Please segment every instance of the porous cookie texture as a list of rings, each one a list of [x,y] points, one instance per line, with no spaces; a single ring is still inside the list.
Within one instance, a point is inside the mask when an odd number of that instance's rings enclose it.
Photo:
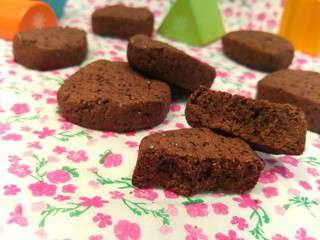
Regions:
[[[309,71],[295,70],[281,70],[268,75],[264,78],[258,83],[258,88],[257,99],[265,99],[273,102],[284,103],[288,103],[300,107],[304,112],[308,123],[308,127],[311,131],[320,132],[320,74],[316,72]]]
[[[114,5],[112,6],[106,6],[103,8],[95,10],[92,16],[92,26],[93,32],[99,35],[117,37],[127,39],[137,34],[143,34],[151,36],[153,32],[154,18],[152,13],[149,9],[138,7],[140,8],[129,7],[122,5]]]
[[[222,39],[223,47],[223,51],[225,55],[239,63],[247,66],[251,68],[263,71],[270,72],[288,68],[292,61],[294,56],[294,50],[293,46],[289,41],[278,35],[266,32],[256,31],[243,30],[241,31],[236,31],[225,34]]]
[[[104,60],[98,60],[81,69],[66,80],[59,90],[57,96],[62,115],[70,122],[92,129],[122,132],[149,128],[159,124],[163,121],[169,111],[171,95],[169,86],[165,83],[147,78],[132,70],[127,63],[119,62],[112,62]]]
[[[34,29],[17,33],[14,38],[13,43],[13,47],[14,61],[31,69],[42,70],[50,70],[68,67],[80,64],[86,57],[87,51],[87,44],[86,33],[79,29],[67,27],[50,27],[52,28]]]
[[[247,98],[237,95],[232,95],[226,92],[214,91],[205,88],[201,88],[192,94],[188,101],[185,112],[187,121],[192,127],[206,127],[218,132],[226,133],[241,138],[250,144],[254,149],[265,152],[275,154],[284,154],[299,155],[303,153],[305,145],[307,127],[307,123],[303,111],[298,107],[288,104],[273,103],[265,100],[256,100]]]
[[[176,86],[191,91],[195,90],[201,85],[209,87],[211,86],[215,77],[215,69],[207,64],[202,62],[171,46],[165,43],[155,40],[143,35],[138,35],[133,37],[129,40],[127,52],[128,61],[131,66],[142,73]]]
[[[206,128],[192,128],[167,131],[147,136],[140,143],[137,163],[133,175],[132,181],[134,185],[141,188],[156,187],[162,187],[181,195],[188,196],[208,191],[219,190],[229,193],[243,193],[253,188],[256,184],[264,165],[263,162],[249,146],[249,145],[239,138],[227,137],[217,134]]]

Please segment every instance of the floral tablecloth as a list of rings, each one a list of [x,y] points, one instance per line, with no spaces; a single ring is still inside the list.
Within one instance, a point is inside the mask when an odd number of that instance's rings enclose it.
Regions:
[[[56,91],[68,76],[76,71],[78,67],[46,72],[40,72],[29,70],[13,62],[12,43],[0,40],[0,47],[0,240],[36,240],[40,239],[59,240],[136,240],[140,239],[197,240],[217,239],[223,240],[259,239],[285,240],[289,239],[304,240],[320,239],[320,138],[318,134],[308,132],[305,154],[297,157],[287,156],[275,156],[258,153],[267,162],[258,184],[249,194],[237,195],[227,195],[220,193],[210,193],[186,198],[167,191],[156,189],[139,190],[133,187],[130,180],[136,160],[139,142],[145,136],[155,131],[188,127],[184,117],[185,99],[179,99],[172,103],[168,116],[162,124],[150,130],[120,134],[88,130],[67,122],[60,116],[56,101]],[[224,57],[221,51],[221,43],[218,42],[202,48],[190,47],[180,43],[171,43],[192,55],[215,66],[217,70],[217,77],[212,88],[239,94],[254,98],[257,82],[264,74],[238,65]],[[126,41],[96,36],[92,34],[90,26],[90,15],[94,8],[120,1],[104,0],[69,0],[61,24],[83,28],[87,31],[90,48],[89,55],[84,65],[94,60],[103,58],[118,61],[126,60]],[[281,1],[271,0],[221,0],[220,5],[227,30],[242,28],[251,29],[263,29],[275,33],[281,12]],[[132,0],[122,2],[138,6],[147,6],[154,12],[158,26],[173,1],[159,0]],[[320,70],[320,59],[297,53],[291,68]]]

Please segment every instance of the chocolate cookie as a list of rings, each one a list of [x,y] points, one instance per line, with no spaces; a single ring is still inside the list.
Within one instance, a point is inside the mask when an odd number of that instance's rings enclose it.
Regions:
[[[223,46],[223,50],[225,55],[239,63],[247,66],[254,69],[270,72],[278,70],[287,68],[291,63],[294,56],[294,49],[291,43],[285,39],[277,35],[271,33],[256,31],[246,31],[242,30],[228,33],[224,35],[222,40]]]
[[[145,8],[141,8],[127,7],[123,5],[115,5],[113,6],[107,6],[103,8],[96,10],[92,15],[92,26],[93,32],[99,35],[117,37],[121,38],[128,39],[132,36],[138,34],[143,34],[151,36],[153,32],[154,18],[153,14],[149,9]]]
[[[265,99],[274,102],[283,103],[287,103],[295,105],[301,108],[304,112],[308,123],[308,127],[311,131],[320,132],[320,74],[316,72],[297,70],[283,70],[268,75],[258,83],[258,91],[257,98],[261,99]]]
[[[186,108],[186,118],[189,124],[194,127],[207,127],[213,130],[233,135],[241,138],[249,143],[254,149],[265,152],[275,154],[282,154],[301,155],[304,149],[305,144],[307,125],[303,111],[299,108],[288,104],[283,104],[273,103],[263,100],[255,100],[236,95],[232,95],[228,93],[215,91],[211,91],[205,88],[201,88],[195,91],[189,99]]]
[[[50,70],[62,68],[80,64],[85,59],[87,52],[87,46],[86,33],[83,31],[75,28],[65,27],[53,27],[51,28],[35,29],[17,33],[13,41],[13,52],[15,61],[31,69],[44,70]]]
[[[210,130],[205,128],[193,128],[168,131],[147,136],[140,143],[137,163],[133,174],[132,183],[136,186],[141,188],[156,187],[163,187],[176,193],[187,196],[200,193],[219,189],[225,192],[232,193],[243,193],[253,188],[256,184],[264,165],[262,160],[250,148],[245,142],[238,138],[227,137],[214,133]]]
[[[57,98],[61,109],[61,114],[69,121],[84,127],[100,130],[123,132],[142,129],[152,127],[161,123],[168,113],[171,99],[170,87],[165,83],[158,81],[149,79],[132,70],[127,63],[117,62],[112,62],[104,60],[99,60],[88,65],[71,76],[61,87],[58,92]]]
[[[197,89],[201,85],[210,87],[215,77],[215,69],[207,64],[202,62],[167,44],[159,41],[153,40],[146,36],[138,35],[131,38],[128,45],[127,55],[129,63],[132,67],[143,73],[160,80],[162,80],[174,85],[190,91]]]

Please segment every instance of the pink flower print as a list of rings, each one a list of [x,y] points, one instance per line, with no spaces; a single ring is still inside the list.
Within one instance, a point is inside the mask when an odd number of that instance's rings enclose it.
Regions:
[[[125,143],[128,147],[133,148],[138,146],[138,143],[134,141],[126,141]]]
[[[101,235],[91,235],[89,238],[89,240],[103,240],[103,236]]]
[[[241,197],[234,197],[233,200],[237,202],[240,207],[245,208],[249,207],[250,208],[253,210],[257,210],[259,207],[260,201],[256,199],[252,199],[249,194],[243,194],[239,196]]]
[[[239,238],[237,237],[237,233],[235,231],[231,230],[229,230],[228,235],[225,235],[221,233],[217,233],[215,236],[216,240],[244,240],[243,238]]]
[[[84,197],[80,197],[79,199],[83,202],[79,203],[82,205],[80,206],[88,207],[92,207],[99,208],[103,207],[104,203],[108,203],[108,201],[102,200],[101,197],[97,196],[96,196],[92,198]]]
[[[278,194],[277,188],[273,187],[266,187],[262,189],[263,192],[265,197],[267,198],[271,198],[279,195]]]
[[[8,172],[17,176],[21,178],[25,177],[31,174],[32,171],[31,171],[29,166],[24,164],[20,164],[22,165],[15,163],[13,163],[13,165],[12,163],[8,169]]]
[[[43,196],[54,196],[56,193],[57,188],[56,186],[52,184],[48,184],[40,181],[35,183],[29,184],[28,188],[31,190],[33,196],[38,196],[36,197]]]
[[[316,168],[308,167],[307,170],[308,173],[314,177],[316,177],[320,175],[317,170]]]
[[[8,156],[9,162],[18,164],[18,163],[21,159],[19,156],[15,155],[10,155]]]
[[[257,20],[260,21],[264,21],[266,17],[266,13],[264,12],[262,12],[257,15]]]
[[[67,158],[73,162],[77,162],[76,163],[83,161],[87,161],[88,159],[88,158],[85,151],[84,150],[80,150],[78,151],[69,151],[67,157]]]
[[[271,29],[275,28],[277,26],[277,22],[273,19],[267,21],[267,26]]]
[[[153,200],[157,199],[158,195],[156,192],[151,189],[135,189],[133,192],[135,197],[145,199],[152,201],[155,201]]]
[[[297,230],[295,237],[296,240],[316,240],[316,238],[310,237],[307,236],[307,233],[305,229],[303,228],[301,228]]]
[[[299,181],[299,185],[304,188],[304,189],[308,191],[308,190],[312,190],[312,188],[308,182],[306,181]]]
[[[179,129],[182,129],[187,127],[182,123],[176,123],[176,127]]]
[[[247,224],[245,219],[240,217],[234,216],[233,217],[231,221],[231,224],[237,225],[238,229],[241,230],[245,230],[243,229],[248,228],[248,224]]]
[[[10,110],[14,112],[15,114],[19,115],[29,112],[30,110],[27,104],[23,103],[17,103],[13,105]]]
[[[179,112],[181,110],[181,106],[177,104],[172,104],[170,107],[170,111],[175,112]]]
[[[278,178],[273,171],[269,170],[263,170],[260,175],[259,182],[265,184],[269,183],[273,183],[277,181]]]
[[[15,195],[22,190],[16,186],[18,185],[12,184],[8,185],[6,185],[3,187],[4,191],[4,195]]]
[[[60,183],[64,183],[68,182],[71,178],[69,172],[65,171],[66,170],[58,169],[60,170],[55,170],[47,173],[47,177],[50,182],[56,184]]]
[[[295,196],[299,196],[300,195],[300,191],[297,189],[293,188],[289,188],[288,191],[288,193]]]
[[[122,161],[122,156],[121,154],[117,154],[109,153],[111,154],[107,154],[104,160],[104,162],[103,166],[107,168],[116,167],[120,165],[121,165]]]
[[[173,232],[173,228],[167,225],[163,225],[157,230],[163,235],[167,235]]]
[[[275,166],[272,168],[272,172],[273,170],[274,172],[279,174],[283,177],[289,179],[289,178],[293,178],[294,176],[294,174],[287,168],[283,166]]]
[[[23,227],[26,227],[28,224],[28,222],[26,218],[22,216],[23,212],[23,209],[21,204],[17,204],[13,212],[10,212],[10,216],[7,222],[7,224],[11,224],[13,223]]]
[[[22,135],[14,133],[10,133],[8,134],[3,136],[2,139],[3,140],[8,141],[12,140],[13,141],[20,141],[22,139]]]
[[[140,239],[141,233],[141,231],[139,225],[135,223],[132,223],[127,220],[121,220],[115,225],[114,230],[115,236],[116,236],[118,240],[136,240]]]
[[[185,224],[187,225],[184,225],[184,228],[187,233],[185,240],[207,240],[209,239],[208,236],[203,233],[202,234],[202,229],[197,227],[198,226],[193,226],[189,224]]]
[[[63,123],[60,128],[60,129],[65,130],[69,130],[73,128],[73,124],[69,122],[63,122]]]
[[[75,193],[75,192],[77,188],[75,185],[71,184],[66,184],[68,185],[64,185],[62,188],[62,192],[67,193]]]
[[[107,226],[105,225],[110,225],[112,224],[111,217],[108,215],[106,215],[102,213],[97,213],[93,218],[93,222],[98,222],[98,227],[100,228],[104,228]]]
[[[48,235],[46,231],[42,228],[38,228],[40,229],[36,230],[35,235],[39,237],[41,239],[47,239]]]
[[[192,204],[188,204],[184,205],[189,216],[194,217],[203,217],[208,215],[208,208],[207,204],[203,203],[190,203]]]
[[[179,197],[180,196],[175,193],[168,190],[164,190],[164,194],[166,198],[171,199],[175,199]]]
[[[99,137],[103,138],[116,137],[117,137],[116,133],[115,132],[111,132],[107,131],[108,132],[103,132],[103,134]]]
[[[291,156],[286,156],[288,155],[281,157],[278,159],[285,163],[291,164],[293,166],[298,166],[298,165],[300,161],[297,159]]]
[[[42,98],[42,95],[38,93],[33,93],[32,96],[35,100],[38,100]]]
[[[283,236],[279,234],[277,234],[271,237],[273,238],[270,239],[275,240],[290,240],[288,238]]]
[[[58,195],[55,197],[54,198],[55,200],[62,201],[70,200],[72,198],[69,196],[67,196],[59,194],[60,195]]]
[[[109,194],[110,194],[112,199],[122,199],[122,198],[125,194],[118,191],[110,191]]]
[[[222,78],[227,78],[229,76],[228,72],[216,71],[216,76]]]
[[[227,215],[228,213],[228,206],[222,203],[215,203],[211,205],[213,206],[212,207],[215,214],[220,215]]]
[[[29,148],[42,149],[42,146],[41,146],[39,141],[34,141],[36,142],[29,142],[27,147]]]
[[[165,213],[167,213],[171,216],[177,216],[178,214],[178,209],[172,204],[168,204],[168,205],[165,211],[167,212]]]
[[[224,9],[224,14],[227,18],[228,17],[232,16],[233,12],[233,9],[231,7],[227,7],[229,8]]]
[[[3,134],[9,130],[10,130],[11,127],[10,126],[8,123],[0,123],[0,134]]]
[[[47,127],[46,127],[41,130],[43,131],[34,131],[33,133],[39,136],[38,137],[38,138],[43,139],[49,136],[50,136],[54,135],[55,131],[56,130],[50,129]]]
[[[62,146],[57,146],[53,149],[53,153],[54,152],[59,155],[65,153],[66,152],[66,148]]]

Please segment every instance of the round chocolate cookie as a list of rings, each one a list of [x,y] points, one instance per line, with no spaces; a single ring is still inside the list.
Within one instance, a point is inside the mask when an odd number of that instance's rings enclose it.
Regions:
[[[51,28],[35,29],[17,33],[13,41],[13,52],[15,61],[31,69],[44,70],[50,70],[62,68],[80,64],[85,59],[87,52],[87,46],[86,33],[83,31],[75,28],[65,27],[53,27]]]
[[[111,6],[105,6],[104,8],[98,9],[92,14],[92,26],[93,32],[99,35],[117,37],[127,39],[134,35],[139,34],[143,34],[151,36],[153,32],[154,18],[153,14],[149,9],[145,8],[139,8],[129,7],[122,5],[115,5]]]
[[[165,83],[147,78],[132,70],[127,63],[119,62],[112,62],[104,60],[99,60],[86,66],[71,76],[61,87],[58,92],[57,98],[60,106],[62,115],[69,121],[84,127],[100,130],[123,132],[148,128],[152,127],[161,123],[168,113],[171,100],[171,94],[169,86]]]

